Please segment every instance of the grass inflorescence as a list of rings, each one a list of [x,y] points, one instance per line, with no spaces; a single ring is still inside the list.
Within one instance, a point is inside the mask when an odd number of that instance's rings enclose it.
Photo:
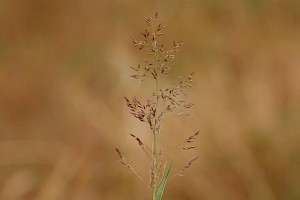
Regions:
[[[145,17],[146,26],[141,33],[141,39],[132,38],[133,46],[145,54],[143,62],[135,67],[131,67],[134,73],[131,77],[142,82],[146,79],[152,80],[156,90],[150,92],[145,103],[135,97],[124,97],[126,104],[129,109],[131,114],[141,122],[148,124],[152,134],[152,147],[150,148],[138,137],[134,134],[130,134],[149,158],[151,162],[149,169],[150,179],[149,183],[142,177],[137,172],[126,160],[117,147],[116,149],[121,163],[130,169],[136,174],[138,178],[142,180],[152,192],[152,200],[161,200],[172,167],[173,157],[167,162],[162,160],[162,151],[158,147],[158,141],[161,130],[162,120],[168,115],[176,116],[185,115],[189,115],[187,111],[194,105],[185,98],[188,94],[186,88],[192,87],[194,71],[185,78],[179,76],[178,83],[172,84],[167,88],[163,88],[160,83],[163,78],[170,73],[170,68],[168,61],[175,58],[175,54],[179,52],[183,43],[180,41],[172,41],[172,48],[166,49],[160,38],[164,36],[167,26],[158,21],[159,13],[157,12],[152,16]],[[198,146],[192,144],[197,138],[199,131],[186,138],[180,145],[176,146],[184,150],[192,150]],[[189,160],[187,164],[172,176],[182,176],[184,171],[190,167],[199,156],[197,156]]]

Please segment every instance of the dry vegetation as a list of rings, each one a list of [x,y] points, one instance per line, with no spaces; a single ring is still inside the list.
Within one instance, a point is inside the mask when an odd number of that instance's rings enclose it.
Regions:
[[[86,199],[93,200],[140,199],[150,193],[133,174],[121,168],[113,146],[118,145],[128,162],[140,161],[134,167],[141,170],[147,161],[140,148],[129,134],[134,130],[134,136],[140,138],[148,127],[129,116],[122,97],[137,94],[146,97],[151,85],[142,86],[130,78],[128,67],[140,61],[142,57],[137,56],[134,48],[128,44],[131,40],[130,36],[143,29],[141,17],[159,10],[168,26],[168,38],[181,39],[184,43],[183,49],[172,64],[172,74],[163,84],[174,82],[179,74],[187,74],[192,71],[196,72],[195,82],[190,97],[195,105],[191,110],[193,115],[188,118],[169,118],[165,123],[161,141],[168,145],[161,150],[169,156],[178,142],[200,128],[196,153],[199,157],[182,179],[174,178],[167,187],[164,198],[175,200],[183,199],[228,200],[260,199],[269,200],[281,199],[288,200],[300,199],[300,132],[300,2],[295,0],[230,0],[172,1],[172,4],[162,1],[97,1],[93,0],[83,1],[35,1],[1,0],[0,6],[0,200],[79,200]],[[173,170],[178,169],[195,154],[178,154]],[[152,140],[146,136],[142,142],[147,143]],[[141,176],[149,175],[148,170],[143,170]]]

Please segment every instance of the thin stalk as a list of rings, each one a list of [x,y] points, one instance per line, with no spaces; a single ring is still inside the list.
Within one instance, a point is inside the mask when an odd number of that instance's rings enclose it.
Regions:
[[[153,168],[153,184],[152,199],[155,200],[156,198],[157,186],[158,188],[157,181],[158,180],[157,173],[158,175],[157,168],[157,133],[158,135],[157,128],[157,117],[155,117],[154,127],[153,134],[153,164],[152,162]],[[159,101],[158,92],[159,88],[158,75],[156,77],[156,108],[155,115],[157,115],[158,111],[158,105]],[[155,50],[154,57],[154,64],[156,70],[157,68],[157,54]],[[155,39],[156,37],[155,32],[153,31],[154,36]],[[152,25],[152,30],[153,30],[153,26]]]
[[[153,200],[155,200],[157,188],[157,178],[158,180],[157,173],[157,133],[158,135],[157,128],[157,118],[155,118],[153,134],[153,177],[154,181],[153,188]],[[156,79],[156,95],[159,95],[158,94],[158,76]],[[159,99],[158,96],[156,98],[156,112],[154,113],[157,113]],[[157,66],[157,62],[156,53],[155,56],[155,66]]]
[[[154,182],[152,192],[152,199],[155,200],[157,188],[156,178],[157,180],[156,160],[156,132],[154,129],[153,148],[153,180]]]

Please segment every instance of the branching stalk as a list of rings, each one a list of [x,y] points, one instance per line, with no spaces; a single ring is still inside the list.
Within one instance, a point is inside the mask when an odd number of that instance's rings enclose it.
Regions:
[[[152,98],[150,98],[144,103],[138,100],[136,97],[131,98],[124,97],[131,114],[141,122],[148,124],[153,134],[152,151],[148,149],[151,152],[152,158],[150,166],[150,188],[152,191],[152,200],[161,200],[172,166],[173,158],[168,162],[162,161],[161,152],[158,148],[158,137],[160,133],[162,120],[165,118],[165,114],[174,112],[179,114],[175,115],[178,116],[182,114],[182,110],[191,108],[193,104],[192,104],[183,99],[187,95],[186,88],[191,87],[193,72],[185,79],[179,77],[179,83],[164,89],[159,85],[159,80],[164,76],[168,74],[170,69],[167,62],[175,57],[175,53],[177,53],[182,43],[174,41],[171,49],[166,50],[163,44],[160,44],[158,38],[163,35],[167,25],[157,24],[158,15],[157,11],[154,16],[150,16],[145,18],[147,26],[141,33],[144,39],[136,40],[133,36],[132,38],[134,46],[140,50],[145,51],[147,56],[142,64],[140,64],[136,67],[130,67],[136,72],[131,77],[142,81],[145,79],[151,79],[155,80],[155,90],[152,94]],[[116,150],[119,155],[121,163],[130,168],[144,183],[144,179],[127,162],[118,149],[116,147]],[[139,144],[144,152],[148,155],[146,145],[141,141],[140,137],[130,134]],[[193,141],[198,133],[184,140],[184,143],[189,143]],[[184,167],[187,168],[197,159],[194,158]],[[186,150],[194,149],[197,146],[190,146],[182,148]],[[161,100],[162,105],[159,104]],[[167,162],[168,164],[166,169]]]

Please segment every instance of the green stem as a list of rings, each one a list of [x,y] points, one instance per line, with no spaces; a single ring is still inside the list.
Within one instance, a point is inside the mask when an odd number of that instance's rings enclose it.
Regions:
[[[153,180],[154,182],[153,187],[154,185],[152,192],[152,199],[155,200],[156,196],[157,187],[156,183],[157,184],[156,178],[157,180],[156,164],[156,132],[154,129],[154,134],[153,149]]]
[[[157,184],[158,177],[157,176],[157,133],[157,118],[155,117],[154,127],[153,134],[153,182],[154,180],[153,189],[153,198],[151,199],[155,200],[156,196],[157,188],[158,187]],[[158,96],[158,77],[156,77],[156,96],[157,94],[156,101],[156,109],[155,116],[157,113],[159,99]],[[155,66],[157,66],[157,58],[155,53]]]
[[[152,162],[153,170],[153,184],[152,199],[155,200],[156,198],[156,194],[158,186],[157,183],[158,178],[157,165],[157,133],[158,135],[157,128],[157,121],[158,105],[159,101],[158,92],[159,88],[158,79],[158,74],[156,77],[156,105],[155,118],[153,134],[153,164]],[[154,58],[154,62],[155,70],[157,69],[157,54],[155,50]],[[153,27],[152,28],[153,30]]]

